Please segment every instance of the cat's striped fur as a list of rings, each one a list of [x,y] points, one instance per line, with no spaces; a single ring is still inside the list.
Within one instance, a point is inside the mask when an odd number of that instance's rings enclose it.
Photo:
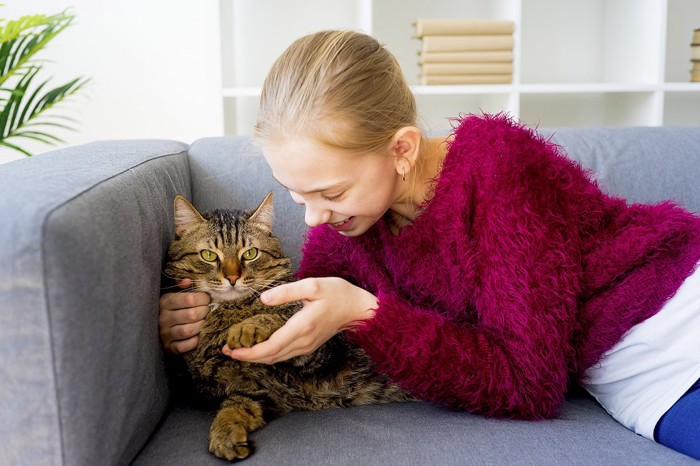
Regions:
[[[199,392],[222,403],[210,429],[209,450],[217,456],[230,460],[246,458],[254,451],[247,435],[277,415],[296,410],[314,410],[406,400],[409,396],[385,376],[375,372],[373,364],[362,350],[346,341],[342,334],[337,335],[313,353],[273,365],[255,364],[233,360],[221,352],[226,343],[232,348],[252,345],[265,340],[302,306],[299,302],[270,307],[260,303],[259,294],[267,288],[292,280],[291,262],[281,249],[278,239],[272,235],[272,192],[252,213],[218,210],[201,214],[180,195],[175,200],[176,239],[170,244],[165,274],[173,278],[191,278],[196,289],[208,292],[214,304],[202,327],[198,346],[184,356],[188,370]]]

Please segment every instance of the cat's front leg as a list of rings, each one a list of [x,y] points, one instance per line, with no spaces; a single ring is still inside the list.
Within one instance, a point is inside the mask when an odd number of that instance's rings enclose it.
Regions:
[[[210,428],[209,443],[209,450],[216,456],[230,461],[247,458],[254,452],[254,446],[248,439],[248,434],[264,425],[262,406],[257,402],[243,396],[236,395],[229,398],[222,403]]]
[[[227,339],[227,345],[232,349],[244,347],[250,347],[267,340],[275,331],[284,325],[286,319],[280,315],[268,314],[258,314],[242,321],[234,325],[229,329]]]

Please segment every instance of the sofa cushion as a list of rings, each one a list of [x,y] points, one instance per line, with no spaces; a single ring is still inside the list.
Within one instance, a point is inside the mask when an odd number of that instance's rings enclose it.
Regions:
[[[550,465],[675,464],[698,464],[694,460],[637,435],[618,424],[598,404],[587,398],[572,398],[564,405],[558,419],[541,421],[520,421],[489,419],[477,415],[452,411],[424,402],[399,403],[311,412],[296,412],[278,418],[251,436],[256,445],[256,453],[244,462],[248,465],[410,465],[414,464],[451,465],[506,465],[517,464]],[[207,452],[207,436],[213,412],[178,405],[173,409],[147,447],[142,451],[133,464],[147,466],[162,464],[215,465],[226,464]]]

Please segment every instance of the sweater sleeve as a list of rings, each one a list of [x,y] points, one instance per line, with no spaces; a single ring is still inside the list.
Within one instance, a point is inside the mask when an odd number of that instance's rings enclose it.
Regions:
[[[567,190],[564,186],[572,182],[589,183],[578,167],[562,160],[553,147],[527,131],[498,121],[477,119],[463,122],[449,151],[466,152],[481,168],[479,189],[475,190],[478,209],[471,227],[480,257],[477,290],[474,302],[478,318],[475,323],[463,323],[430,310],[416,307],[390,289],[379,290],[379,305],[374,318],[352,332],[352,337],[386,373],[415,396],[452,407],[490,415],[523,418],[544,418],[554,416],[566,390],[568,378],[567,361],[571,361],[571,343],[576,310],[580,266],[576,256],[576,242],[571,234],[566,205]],[[468,222],[455,221],[455,234],[467,234],[461,226]]]

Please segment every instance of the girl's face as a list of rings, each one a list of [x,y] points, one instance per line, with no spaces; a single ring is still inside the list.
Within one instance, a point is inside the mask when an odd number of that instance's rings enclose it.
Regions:
[[[306,207],[305,221],[311,228],[325,223],[344,236],[358,236],[365,232],[385,214],[400,198],[401,179],[396,169],[395,158],[387,155],[357,155],[327,148],[308,138],[298,137],[265,147],[264,156],[272,169],[273,175],[290,193],[295,202]]]

